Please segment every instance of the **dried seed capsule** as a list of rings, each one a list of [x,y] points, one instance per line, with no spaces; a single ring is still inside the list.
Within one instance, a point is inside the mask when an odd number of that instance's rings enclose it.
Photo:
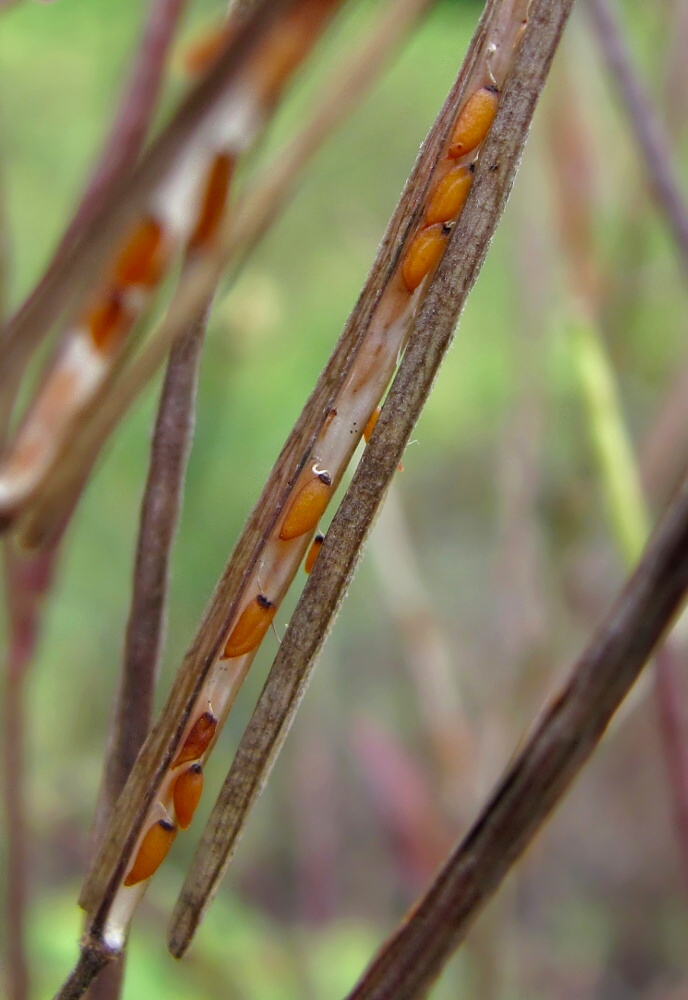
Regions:
[[[124,885],[130,887],[150,878],[158,868],[166,856],[170,849],[177,832],[176,826],[166,820],[161,819],[148,830],[142,841],[134,863],[125,878]]]
[[[378,419],[381,411],[381,407],[377,406],[371,415],[363,431],[363,436],[366,443],[369,441]]]
[[[307,574],[311,572],[318,556],[324,540],[324,535],[321,533],[317,533],[312,542],[305,560],[304,569]]]
[[[220,154],[215,156],[209,168],[202,200],[195,228],[189,240],[189,249],[198,249],[211,242],[216,235],[225,207],[235,159],[226,154]]]
[[[462,165],[454,168],[442,177],[430,193],[423,223],[427,226],[438,223],[443,223],[456,218],[462,209],[473,180],[474,168],[472,164],[468,166]]]
[[[201,765],[197,763],[192,765],[188,770],[179,775],[174,784],[173,801],[177,822],[180,829],[186,830],[190,824],[202,794],[204,779]]]
[[[111,350],[125,335],[129,326],[128,317],[119,294],[115,291],[111,291],[104,297],[96,301],[84,318],[83,322],[90,334],[92,340],[97,349],[104,352]]]
[[[409,292],[413,292],[436,266],[444,253],[448,236],[448,231],[445,226],[438,224],[420,230],[413,239],[404,257],[402,265],[402,278]]]
[[[256,648],[261,642],[275,615],[277,609],[275,604],[263,594],[259,594],[242,612],[227,641],[222,656],[226,659],[242,656]]]
[[[315,474],[313,478],[303,486],[294,498],[283,521],[279,536],[283,540],[290,540],[306,533],[316,527],[319,520],[326,508],[330,498],[332,482],[329,472],[323,471]]]
[[[150,288],[154,287],[161,279],[165,263],[164,241],[162,227],[154,218],[147,216],[138,221],[129,233],[116,259],[114,270],[114,279],[117,285],[125,287],[141,285]]]
[[[458,158],[472,151],[483,142],[495,116],[499,101],[500,94],[495,86],[484,86],[471,95],[463,107],[457,119],[448,149],[448,155],[452,158]]]
[[[217,727],[217,719],[211,711],[205,711],[195,722],[173,764],[174,768],[184,763],[197,760],[203,755],[213,738]]]

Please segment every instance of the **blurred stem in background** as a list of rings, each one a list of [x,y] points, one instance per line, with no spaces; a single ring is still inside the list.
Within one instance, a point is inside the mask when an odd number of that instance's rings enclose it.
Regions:
[[[571,351],[583,398],[610,526],[618,551],[629,569],[637,562],[648,536],[650,522],[641,488],[638,470],[627,434],[613,372],[602,344],[600,334],[591,321],[580,319],[571,327]],[[676,670],[685,662],[685,649],[675,635],[666,640],[654,658],[654,680],[658,722],[671,794],[680,858],[688,889],[688,746],[681,706],[684,702]]]
[[[650,521],[634,455],[628,438],[612,370],[602,345],[601,322],[604,283],[598,270],[593,221],[596,197],[591,150],[594,146],[589,126],[579,107],[575,89],[564,73],[560,87],[560,103],[566,103],[567,115],[552,122],[552,144],[556,170],[557,210],[562,246],[568,261],[570,278],[576,297],[578,315],[571,334],[572,356],[583,396],[610,526],[619,552],[627,568],[636,564],[648,537]],[[657,203],[668,224],[684,268],[688,267],[688,209],[676,182],[670,147],[633,64],[607,0],[588,0],[593,24],[610,72],[623,97],[635,141],[646,167]],[[681,861],[688,889],[688,754],[677,694],[678,649],[676,639],[669,640],[655,657],[655,695],[659,730],[670,789]]]
[[[44,602],[54,582],[61,543],[75,507],[71,504],[54,541],[43,551],[26,553],[19,550],[11,539],[4,542],[4,580],[8,628],[3,737],[3,750],[7,840],[7,886],[5,915],[9,1000],[25,1000],[30,990],[25,938],[29,844],[25,794],[25,680],[41,637]],[[82,225],[92,219],[116,185],[137,160],[152,121],[163,82],[168,53],[186,0],[152,0],[127,85],[88,185],[42,279],[37,283],[34,292],[49,280],[60,255],[72,243]],[[8,433],[21,376],[21,370],[0,398],[0,445]],[[0,225],[0,316],[3,320],[8,262],[6,227]]]

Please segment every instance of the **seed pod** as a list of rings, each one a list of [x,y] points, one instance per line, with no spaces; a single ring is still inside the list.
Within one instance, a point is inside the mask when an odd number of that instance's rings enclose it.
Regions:
[[[276,613],[276,605],[263,594],[259,594],[242,612],[227,641],[222,655],[224,659],[232,658],[244,655],[257,647],[265,634]]]
[[[196,763],[178,776],[174,784],[173,801],[177,822],[180,829],[186,830],[190,824],[202,794],[204,779],[201,765]]]
[[[174,768],[184,763],[197,760],[203,755],[213,738],[217,727],[217,719],[211,711],[206,711],[199,716],[194,724],[173,764]]]
[[[158,868],[168,853],[171,847],[177,832],[176,826],[166,820],[161,819],[148,830],[141,843],[135,861],[125,878],[124,885],[130,887],[150,878]]]
[[[318,556],[324,540],[324,535],[320,533],[317,533],[312,542],[306,557],[304,565],[304,569],[307,574],[311,572]]]
[[[472,94],[463,107],[457,119],[448,149],[448,156],[452,158],[458,158],[472,151],[483,142],[495,116],[499,101],[500,94],[495,86],[484,86]]]
[[[324,471],[315,474],[313,478],[303,486],[294,498],[283,521],[279,536],[283,540],[290,540],[306,533],[316,527],[319,520],[326,508],[330,498],[332,482],[331,477],[328,472]]]
[[[461,165],[454,168],[442,177],[431,192],[429,196],[424,218],[424,225],[429,225],[447,222],[457,218],[461,211],[473,181],[474,169],[472,164],[468,166]]]
[[[211,243],[217,232],[226,206],[227,196],[235,161],[233,157],[226,154],[218,154],[213,160],[208,171],[200,209],[195,227],[188,244],[190,250],[196,250]]]
[[[413,239],[404,257],[402,265],[402,277],[408,291],[412,293],[420,285],[423,280],[438,264],[445,250],[449,231],[445,226],[437,224],[420,230]]]
[[[114,267],[114,279],[117,285],[123,287],[134,286],[155,287],[161,279],[165,264],[164,244],[162,227],[152,216],[146,216],[138,221],[129,233],[116,259]]]

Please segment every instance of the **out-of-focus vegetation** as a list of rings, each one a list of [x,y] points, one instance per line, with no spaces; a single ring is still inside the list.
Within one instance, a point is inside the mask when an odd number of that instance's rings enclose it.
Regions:
[[[548,692],[581,647],[624,576],[607,525],[566,334],[579,309],[558,225],[562,196],[555,182],[551,132],[576,102],[586,130],[594,229],[589,249],[601,278],[602,324],[631,434],[640,450],[685,355],[686,289],[666,227],[653,209],[640,164],[579,12],[572,22],[533,130],[512,199],[395,487],[417,570],[452,666],[438,698],[457,706],[453,743],[444,755],[423,702],[424,656],[412,657],[414,607],[396,608],[383,569],[401,537],[383,524],[367,552],[285,750],[244,837],[233,867],[188,959],[178,966],[165,952],[164,927],[185,867],[276,647],[269,638],[208,767],[203,809],[154,880],[133,927],[125,998],[334,998],[345,994],[377,945],[426,883],[450,843],[461,834]],[[353,304],[417,150],[456,73],[482,5],[457,1],[437,6],[364,105],[317,156],[292,204],[215,309],[202,368],[196,435],[175,555],[162,698],[249,509]],[[444,975],[436,997],[674,999],[688,992],[686,901],[652,702],[646,697],[607,739],[565,803]],[[37,997],[55,988],[75,958],[80,918],[75,901],[82,879],[126,617],[135,537],[155,393],[151,390],[117,434],[73,521],[29,689],[32,904],[31,958]],[[63,228],[111,118],[145,10],[139,0],[63,0],[47,5],[26,1],[0,19],[2,196],[9,229],[12,305],[28,291]],[[661,74],[679,1],[622,7],[637,57],[660,107],[665,99]],[[328,61],[327,55],[301,82],[278,118],[263,157],[294,129]],[[353,11],[325,43],[325,52],[343,54],[365,22],[368,4]],[[182,35],[223,12],[220,3],[191,2]],[[162,115],[186,85],[173,75]],[[684,136],[673,136],[684,167]]]

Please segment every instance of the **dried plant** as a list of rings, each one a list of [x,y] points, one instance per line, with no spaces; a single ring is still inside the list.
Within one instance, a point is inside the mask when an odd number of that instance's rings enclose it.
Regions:
[[[359,50],[327,77],[319,101],[256,178],[247,159],[289,85],[342,5],[342,0],[265,0],[237,5],[193,56],[203,66],[200,80],[145,149],[171,43],[184,3],[154,0],[129,88],[90,184],[45,273],[3,329],[0,383],[5,448],[0,466],[0,517],[7,533],[6,572],[10,634],[6,689],[5,765],[11,881],[6,907],[17,916],[9,943],[11,1000],[29,995],[24,939],[26,818],[23,802],[23,680],[40,632],[42,607],[66,531],[105,444],[139,395],[167,359],[142,505],[122,670],[93,832],[93,859],[79,902],[87,915],[78,962],[56,996],[65,1000],[118,997],[131,922],[151,879],[199,805],[207,762],[264,638],[305,557],[309,576],[188,871],[172,916],[167,945],[174,956],[184,956],[227,870],[249,817],[279,754],[417,421],[426,403],[509,197],[533,117],[574,0],[488,0],[455,82],[419,153],[358,300],[238,539],[152,729],[155,687],[164,646],[170,560],[183,497],[204,334],[223,276],[234,277],[289,197],[310,157],[360,97],[428,4],[428,0],[391,1]],[[597,438],[614,425],[614,446],[605,450],[600,473],[634,573],[465,836],[404,922],[383,946],[349,996],[382,1000],[424,996],[483,908],[569,787],[672,622],[688,589],[688,488],[684,487],[640,554],[645,516],[629,459],[618,476],[624,450],[618,412],[590,417]],[[437,772],[442,776],[446,814],[426,823],[436,853],[450,824],[466,818],[476,787],[462,753],[475,756],[476,733],[449,677],[452,651],[413,571],[402,581],[387,569],[385,588],[398,619]],[[562,212],[580,295],[595,296],[600,288],[589,259],[585,210]],[[683,254],[682,205],[661,145],[639,136]],[[686,827],[684,748],[676,711],[662,718],[682,837]],[[315,533],[362,439],[364,453],[324,536]],[[675,677],[662,652],[658,672],[659,709],[676,708]],[[37,388],[20,395],[20,384],[51,337],[56,347]],[[394,756],[393,746],[369,731],[368,755]],[[163,319],[151,322],[156,297],[167,297]],[[623,86],[632,91],[633,70],[615,67]],[[604,35],[605,4],[594,0],[595,15]],[[564,154],[561,175],[578,161]]]

